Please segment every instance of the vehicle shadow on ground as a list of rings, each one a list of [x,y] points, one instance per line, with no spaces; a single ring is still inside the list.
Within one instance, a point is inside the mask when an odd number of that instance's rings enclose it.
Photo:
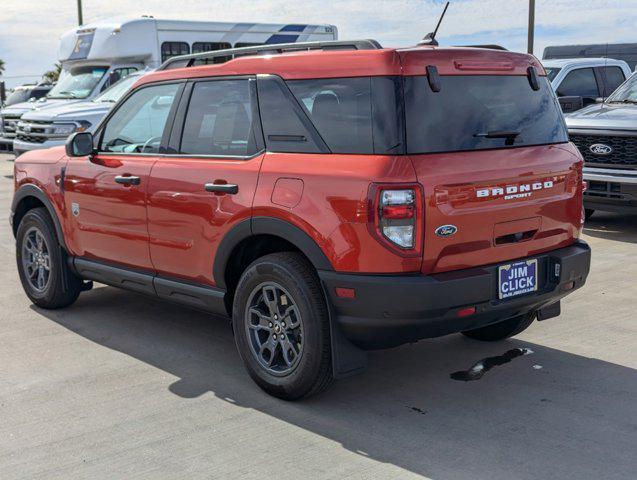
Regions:
[[[228,321],[128,292],[102,287],[83,294],[73,307],[58,311],[34,310],[62,326],[98,344],[123,353],[180,378],[168,387],[174,394],[187,399],[210,393],[241,408],[251,408],[332,440],[350,451],[436,479],[563,478],[591,479],[634,478],[637,462],[634,448],[637,443],[637,372],[633,369],[516,340],[491,344],[476,342],[457,335],[370,354],[370,366],[362,375],[337,382],[330,391],[305,401],[293,403],[280,401],[261,392],[246,374],[236,352]],[[531,348],[535,353],[516,358],[510,363],[494,368],[479,381],[461,382],[450,379],[449,373],[468,368],[483,357],[499,355],[515,347]]]
[[[585,222],[584,229],[584,233],[589,236],[602,239],[633,243],[637,243],[637,215],[619,214],[604,212],[595,212],[593,216]]]

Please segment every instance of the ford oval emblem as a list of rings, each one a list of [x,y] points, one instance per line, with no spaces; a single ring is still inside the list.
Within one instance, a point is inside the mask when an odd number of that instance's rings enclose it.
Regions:
[[[589,149],[593,154],[598,155],[609,155],[613,150],[611,146],[605,144],[597,143],[599,144],[594,144],[589,147]]]
[[[440,226],[435,230],[435,234],[441,237],[447,237],[453,235],[457,232],[458,228],[454,225],[449,225],[444,225]]]

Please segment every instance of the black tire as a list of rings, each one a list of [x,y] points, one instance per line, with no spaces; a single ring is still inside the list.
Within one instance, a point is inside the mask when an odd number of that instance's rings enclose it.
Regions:
[[[585,220],[587,220],[591,218],[595,211],[594,209],[585,209]]]
[[[284,252],[263,256],[249,265],[240,278],[235,294],[233,306],[233,325],[235,340],[239,353],[252,379],[266,392],[281,399],[294,400],[313,395],[327,389],[333,380],[331,356],[329,317],[319,278],[311,264],[300,253]],[[266,302],[266,292],[274,292],[270,300],[275,299],[274,310],[270,310],[271,304]],[[279,312],[277,322],[270,321],[278,315],[272,311]],[[268,347],[270,343],[274,347],[271,352]],[[260,345],[261,355],[256,351]],[[284,318],[290,319],[287,326]],[[288,350],[284,358],[283,349]],[[295,322],[297,327],[290,327]],[[272,365],[266,366],[269,360]]]
[[[21,220],[17,230],[16,239],[16,254],[17,266],[23,289],[31,301],[37,306],[48,309],[56,309],[68,306],[75,302],[82,289],[82,280],[73,274],[66,263],[66,254],[60,246],[56,234],[54,224],[45,208],[36,208],[27,212]],[[35,280],[29,272],[33,265],[31,261],[34,257],[29,251],[33,252],[34,240],[36,244],[38,237],[42,239],[40,244],[44,245],[39,258],[46,273],[46,282],[38,283],[39,273],[35,274]]]
[[[499,341],[517,335],[526,329],[532,324],[536,317],[536,312],[526,314],[511,318],[507,320],[476,329],[462,332],[467,337],[483,341]]]

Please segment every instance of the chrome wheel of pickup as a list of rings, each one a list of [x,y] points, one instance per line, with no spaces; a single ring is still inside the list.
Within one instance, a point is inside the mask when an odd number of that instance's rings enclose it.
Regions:
[[[280,285],[274,282],[267,282],[259,285],[251,292],[245,314],[245,329],[252,354],[262,368],[274,375],[283,376],[290,374],[298,364],[303,352],[303,324],[298,308],[289,292]]]
[[[32,227],[26,232],[22,248],[22,265],[25,275],[33,289],[39,292],[43,292],[46,288],[49,282],[51,265],[50,260],[50,249],[44,236],[38,227]]]

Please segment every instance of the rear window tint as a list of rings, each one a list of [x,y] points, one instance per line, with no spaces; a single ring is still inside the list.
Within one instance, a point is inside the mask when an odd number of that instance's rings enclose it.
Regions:
[[[185,120],[180,151],[185,154],[220,156],[246,156],[256,153],[257,148],[252,120],[252,90],[248,79],[237,79],[201,82],[196,83],[193,90]]]
[[[373,144],[371,98],[371,80],[368,76],[359,78],[305,80],[293,81],[288,82],[289,88],[311,119],[314,125],[325,142],[333,153],[359,153],[364,154],[373,153]]]
[[[407,153],[430,153],[563,143],[569,141],[561,111],[550,85],[545,77],[540,77],[540,90],[534,91],[530,86],[526,76],[486,76],[441,76],[441,90],[437,93],[432,91],[425,76],[405,77],[405,98],[407,145]],[[487,138],[487,133],[496,134],[518,132],[516,138]]]

